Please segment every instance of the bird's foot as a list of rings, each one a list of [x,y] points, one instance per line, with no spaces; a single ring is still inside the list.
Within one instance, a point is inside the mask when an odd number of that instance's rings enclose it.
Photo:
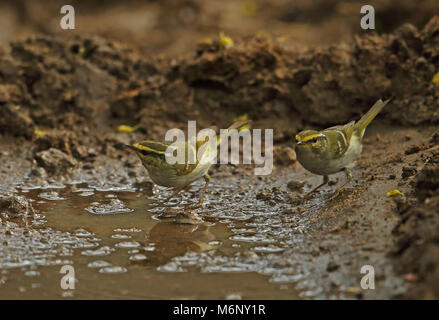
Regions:
[[[180,212],[175,216],[174,222],[180,224],[184,224],[197,225],[203,223],[204,221],[199,215],[194,212],[190,211],[189,212],[185,210],[186,211]]]
[[[344,188],[338,188],[334,193],[329,199],[329,201],[332,201],[339,197],[341,193],[346,189]]]

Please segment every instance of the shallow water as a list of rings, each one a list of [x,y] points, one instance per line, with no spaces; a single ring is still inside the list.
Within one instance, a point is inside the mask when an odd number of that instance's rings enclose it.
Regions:
[[[7,246],[3,246],[0,264],[0,298],[135,298],[159,299],[166,298],[220,299],[229,298],[241,298],[290,299],[300,297],[295,285],[302,277],[296,274],[292,265],[276,263],[274,258],[285,250],[285,239],[291,238],[278,218],[274,207],[264,205],[253,199],[249,202],[248,195],[236,182],[216,188],[211,193],[223,192],[226,196],[217,201],[208,198],[203,208],[193,210],[205,221],[198,224],[182,224],[174,221],[197,223],[197,220],[181,218],[182,207],[165,208],[161,207],[153,208],[153,199],[164,197],[162,189],[155,195],[126,186],[113,186],[103,187],[83,183],[77,184],[38,186],[21,186],[22,193],[31,200],[41,216],[27,225],[3,225],[0,229],[11,230]],[[74,290],[63,290],[60,284],[63,276],[60,272],[63,265],[73,265],[76,279]],[[196,201],[198,187],[193,187],[193,192],[184,194],[183,204]],[[240,205],[230,205],[231,201]]]

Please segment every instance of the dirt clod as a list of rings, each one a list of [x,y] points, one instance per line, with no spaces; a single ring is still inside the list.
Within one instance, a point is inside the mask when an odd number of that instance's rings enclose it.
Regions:
[[[60,149],[51,148],[50,149],[36,153],[35,158],[38,164],[45,169],[48,173],[55,174],[59,174],[66,173],[68,169],[77,166],[78,162],[71,156],[59,150]]]
[[[15,196],[7,198],[0,198],[0,210],[2,217],[7,219],[24,218],[28,218],[34,216],[35,212],[30,202],[25,197],[21,196]]]

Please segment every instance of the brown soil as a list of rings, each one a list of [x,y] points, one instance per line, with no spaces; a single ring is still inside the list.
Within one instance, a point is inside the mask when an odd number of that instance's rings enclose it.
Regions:
[[[92,17],[102,14],[93,3],[81,22],[90,26],[90,36],[78,32],[64,39],[53,27],[48,29],[40,21],[24,18],[26,23],[1,37],[0,58],[0,207],[1,221],[14,221],[20,224],[36,213],[24,196],[16,196],[17,186],[22,182],[40,184],[80,179],[100,181],[113,180],[141,185],[146,178],[138,160],[120,146],[146,138],[161,139],[169,128],[185,128],[188,120],[197,120],[198,128],[209,127],[224,128],[236,117],[247,114],[255,128],[274,128],[276,169],[270,177],[251,177],[249,168],[217,166],[212,170],[220,186],[224,175],[253,184],[245,190],[267,206],[277,207],[282,228],[298,236],[285,242],[291,247],[272,261],[281,265],[301,261],[299,267],[304,268],[326,297],[337,297],[347,292],[358,298],[439,298],[439,143],[437,127],[439,123],[439,85],[431,81],[439,68],[439,16],[431,17],[439,8],[435,1],[423,1],[419,10],[414,10],[411,1],[386,1],[375,6],[380,22],[392,15],[391,24],[381,23],[378,32],[358,31],[358,16],[350,18],[357,7],[353,1],[317,1],[313,4],[275,6],[266,1],[259,2],[257,17],[263,17],[264,24],[247,22],[240,33],[233,34],[234,45],[229,48],[222,47],[216,34],[222,30],[233,32],[229,13],[230,0],[210,7],[201,1],[132,2],[135,6],[150,12],[154,27],[147,24],[138,32],[126,27],[101,31],[93,25]],[[334,201],[327,199],[329,187],[304,206],[297,205],[296,197],[310,187],[304,180],[317,184],[317,178],[304,172],[291,152],[294,134],[306,127],[320,128],[357,119],[379,98],[394,98],[367,133],[363,154],[356,172],[356,182]],[[386,289],[367,292],[352,290],[354,280],[360,278],[359,270],[367,261],[381,271],[377,281]],[[140,125],[140,129],[130,134],[117,133],[119,124]],[[121,7],[109,4],[100,8],[108,14],[107,24]],[[341,21],[348,32],[342,35],[331,28]],[[398,188],[403,194],[389,200],[385,193]],[[293,41],[279,38],[291,30],[296,37]],[[16,8],[8,5],[4,15],[14,16]],[[33,35],[24,40],[14,40],[17,35],[27,36],[36,32],[46,35]],[[208,191],[215,200],[221,199],[221,192]],[[269,35],[256,31],[268,29],[272,21],[274,26]],[[38,8],[14,2],[26,6],[25,15]],[[124,41],[129,33],[137,35],[129,42]],[[199,41],[209,35],[211,40]]]

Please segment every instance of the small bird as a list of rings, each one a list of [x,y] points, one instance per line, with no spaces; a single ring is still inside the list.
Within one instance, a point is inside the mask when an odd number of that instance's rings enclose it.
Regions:
[[[306,194],[304,200],[317,190],[328,183],[329,179],[328,175],[336,173],[344,170],[348,180],[340,186],[333,195],[334,199],[346,184],[352,180],[352,174],[350,170],[355,164],[356,160],[362,151],[362,141],[366,128],[377,115],[386,105],[390,99],[383,102],[380,98],[371,108],[358,122],[352,121],[347,124],[331,127],[321,131],[309,130],[305,130],[296,135],[296,144],[295,148],[297,159],[305,169],[315,174],[323,175],[323,183],[319,185]]]
[[[208,138],[205,140],[197,140],[193,146],[187,142],[180,146],[176,146],[169,148],[171,143],[152,141],[144,141],[131,145],[125,145],[129,148],[135,151],[139,157],[153,182],[161,186],[173,188],[173,192],[164,202],[168,201],[183,190],[187,190],[193,182],[203,177],[205,181],[205,184],[200,198],[197,205],[199,205],[203,202],[206,189],[210,180],[210,176],[208,175],[208,171],[212,163],[211,159],[214,154],[212,148],[212,144],[208,143]],[[179,163],[171,164],[167,162],[166,157],[167,152],[173,152],[179,147],[184,148],[186,157],[185,163]],[[216,141],[213,146],[216,148],[220,145],[221,141],[229,135],[233,129],[240,129],[247,125],[251,121],[237,121],[230,126],[227,130],[218,135]],[[189,164],[190,154],[195,155],[192,159],[195,159],[194,164]],[[197,154],[202,151],[202,156]]]

